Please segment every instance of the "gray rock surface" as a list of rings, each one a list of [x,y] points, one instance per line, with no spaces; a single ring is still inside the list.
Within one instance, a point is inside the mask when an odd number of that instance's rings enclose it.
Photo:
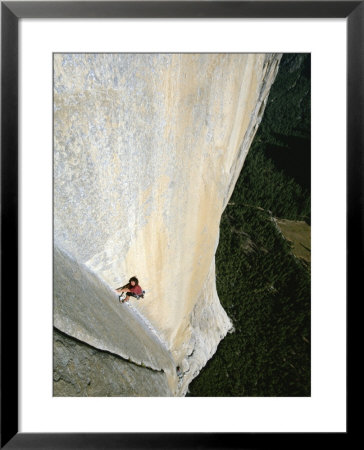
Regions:
[[[166,376],[163,372],[158,372],[138,366],[110,353],[98,350],[86,344],[76,340],[54,329],[54,341],[53,396],[71,396],[75,397],[84,396],[102,397],[113,396],[172,396]]]
[[[88,344],[96,349],[118,356],[139,366],[141,370],[136,373],[142,373],[144,367],[152,369],[159,372],[163,371],[163,378],[169,382],[171,396],[175,391],[175,364],[169,351],[143,319],[133,311],[133,307],[125,303],[120,305],[118,297],[108,286],[85,266],[76,262],[69,254],[55,246],[54,251],[54,327],[69,336]],[[89,361],[96,361],[99,354],[102,359],[101,366],[105,365],[105,357],[103,353],[93,354]],[[75,361],[71,353],[69,359]],[[124,372],[128,370],[124,362]],[[134,365],[130,365],[135,375]],[[73,373],[78,376],[76,367]],[[107,385],[105,385],[105,394],[108,390]],[[121,389],[120,384],[116,379],[116,382]],[[90,367],[90,372],[95,370]],[[98,385],[100,390],[101,381]],[[128,389],[125,385],[124,391]],[[67,388],[64,395],[68,392]]]

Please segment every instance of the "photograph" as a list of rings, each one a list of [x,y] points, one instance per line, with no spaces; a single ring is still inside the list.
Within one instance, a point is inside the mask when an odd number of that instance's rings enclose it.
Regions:
[[[53,52],[53,375],[53,397],[311,397],[311,53],[70,53]]]
[[[363,218],[363,45],[364,1],[170,1],[25,1],[1,1],[1,199],[2,210],[1,379],[1,448],[107,449],[152,448],[262,448],[277,444],[289,449],[322,439],[342,443],[350,437],[348,375],[349,305],[363,271],[361,238]]]

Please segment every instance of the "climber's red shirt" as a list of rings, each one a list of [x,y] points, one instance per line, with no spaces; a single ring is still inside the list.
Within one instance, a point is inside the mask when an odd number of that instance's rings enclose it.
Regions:
[[[142,289],[139,285],[135,285],[137,286],[131,287],[130,286],[129,291],[137,295],[141,295],[142,293]]]

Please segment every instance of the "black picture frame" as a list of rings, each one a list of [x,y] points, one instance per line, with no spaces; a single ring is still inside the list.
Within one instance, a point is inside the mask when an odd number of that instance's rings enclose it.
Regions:
[[[252,448],[269,447],[278,439],[281,446],[286,447],[307,445],[310,433],[297,434],[263,433],[75,433],[18,433],[18,296],[18,105],[18,23],[21,18],[233,18],[347,18],[347,278],[347,302],[359,288],[358,281],[363,273],[363,178],[364,70],[364,2],[360,1],[174,1],[163,2],[147,1],[112,2],[102,1],[89,2],[5,1],[1,3],[1,321],[1,448],[17,449],[24,448],[70,449],[127,448],[171,448],[175,449],[196,448]],[[351,428],[347,427],[347,433],[335,433],[335,441],[343,446]],[[327,434],[315,433],[316,442],[324,440],[327,445]]]

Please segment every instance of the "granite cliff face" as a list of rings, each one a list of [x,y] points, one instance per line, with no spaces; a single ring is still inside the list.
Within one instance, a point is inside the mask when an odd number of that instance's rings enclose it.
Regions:
[[[270,89],[276,75],[281,54],[55,54],[54,59],[54,207],[55,273],[60,272],[60,280],[55,282],[55,327],[60,331],[97,349],[151,365],[162,370],[168,381],[169,394],[164,386],[155,390],[156,395],[185,395],[189,383],[214,353],[220,341],[233,326],[221,305],[216,292],[214,256],[218,243],[220,217],[231,195],[263,113]],[[119,304],[111,289],[125,283],[134,274],[148,294],[141,302],[132,301],[132,308]],[[141,335],[130,318],[128,331],[118,325],[129,313],[143,317],[158,336]],[[89,325],[83,312],[87,303],[84,298],[91,279],[97,286]],[[72,282],[67,294],[57,297],[57,283],[64,286],[68,277],[74,279],[77,265],[79,284]],[[127,333],[141,340],[135,349],[125,337]],[[98,313],[98,306],[102,312],[106,306],[114,312],[110,315]],[[180,366],[184,374],[178,378],[173,367]],[[127,387],[122,389],[116,395],[127,395]],[[74,288],[79,295],[70,303]],[[150,357],[141,357],[142,347]],[[61,368],[67,359],[63,353]],[[116,347],[108,348],[112,340]]]
[[[177,389],[175,364],[171,354],[160,340],[152,327],[132,306],[119,304],[118,296],[110,290],[106,283],[84,265],[77,262],[66,252],[56,246],[54,250],[54,364],[54,395],[87,396],[134,395],[145,396],[167,396],[176,395]]]

